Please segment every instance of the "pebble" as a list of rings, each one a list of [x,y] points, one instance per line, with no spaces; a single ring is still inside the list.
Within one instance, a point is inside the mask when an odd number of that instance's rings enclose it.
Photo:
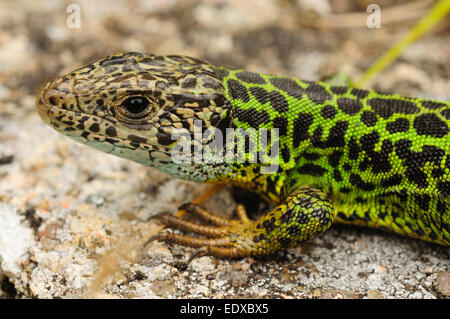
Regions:
[[[194,270],[201,273],[209,273],[216,269],[216,268],[212,261],[212,257],[206,256],[204,256],[200,258],[196,258],[191,261],[190,265],[193,269]]]
[[[244,286],[247,282],[248,278],[248,275],[245,273],[237,271],[230,271],[229,274],[229,279],[231,283],[232,286],[236,288]]]
[[[369,290],[367,293],[367,298],[370,299],[384,299],[384,295],[380,292],[376,290]]]
[[[167,297],[167,294],[172,294],[176,290],[176,286],[172,283],[169,282],[165,280],[156,280],[151,284],[150,288],[155,294],[163,296],[163,297]]]
[[[104,197],[100,195],[95,194],[91,194],[93,195],[89,195],[86,199],[86,202],[92,204],[96,204],[94,205],[101,206],[104,202]]]
[[[443,271],[438,273],[435,282],[435,287],[438,292],[447,297],[449,297],[450,295],[450,272]]]
[[[358,297],[356,293],[350,291],[339,289],[327,289],[322,291],[321,296],[318,297],[321,299],[358,299]]]
[[[9,277],[18,277],[21,272],[21,263],[27,250],[30,248],[33,242],[33,233],[31,229],[27,227],[15,206],[3,203],[0,202],[0,267],[3,273]]]

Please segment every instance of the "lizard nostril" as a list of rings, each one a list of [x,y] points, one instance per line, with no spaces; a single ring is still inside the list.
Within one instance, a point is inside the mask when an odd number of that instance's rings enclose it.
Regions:
[[[53,96],[52,94],[49,98],[49,101],[51,105],[56,106],[58,104],[58,100],[57,96],[53,94]]]

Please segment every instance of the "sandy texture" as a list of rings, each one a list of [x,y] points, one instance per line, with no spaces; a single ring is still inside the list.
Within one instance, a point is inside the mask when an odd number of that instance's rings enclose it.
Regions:
[[[45,81],[116,51],[133,50],[165,54],[185,54],[206,59],[218,65],[241,67],[254,71],[290,75],[311,81],[340,72],[357,79],[379,55],[412,25],[409,20],[394,22],[374,31],[366,28],[340,28],[330,15],[356,11],[365,16],[365,8],[355,6],[354,1],[336,1],[333,6],[324,1],[282,1],[270,0],[226,1],[126,1],[79,1],[82,16],[80,29],[66,28],[66,5],[61,1],[0,1],[0,200],[0,297],[50,298],[54,297],[161,298],[230,298],[234,297],[289,298],[449,298],[450,249],[373,230],[337,226],[311,242],[266,260],[246,259],[230,261],[204,257],[194,260],[187,268],[185,262],[193,250],[155,242],[143,248],[143,238],[159,226],[148,218],[163,212],[175,212],[178,206],[195,198],[210,187],[172,179],[152,169],[101,153],[59,135],[41,121],[35,111],[34,98],[39,86]],[[368,87],[410,95],[445,100],[450,100],[449,25],[445,23],[412,46]],[[236,203],[230,188],[226,188],[207,200],[204,206],[224,216],[231,216]],[[336,23],[334,27],[324,30],[303,26],[316,15]],[[251,196],[243,195],[244,201],[258,204]],[[406,1],[382,1],[385,6]]]

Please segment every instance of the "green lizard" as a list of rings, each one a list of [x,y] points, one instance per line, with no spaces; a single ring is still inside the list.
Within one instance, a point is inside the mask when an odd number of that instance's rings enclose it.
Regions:
[[[199,253],[226,258],[265,255],[294,246],[325,231],[335,222],[374,227],[444,245],[450,245],[450,103],[434,101],[329,84],[217,67],[198,59],[182,56],[158,56],[133,52],[115,54],[44,84],[37,97],[37,109],[42,119],[59,132],[94,148],[156,168],[175,177],[200,182],[230,184],[254,191],[276,207],[256,221],[250,220],[240,205],[237,210],[239,220],[229,220],[217,217],[196,205],[188,204],[185,208],[213,226],[195,223],[170,215],[162,216],[164,223],[198,236],[168,232],[160,232],[156,239],[200,248]],[[244,161],[239,161],[235,154],[231,161],[175,163],[171,155],[179,140],[173,140],[172,134],[179,129],[185,129],[194,138],[194,120],[200,121],[203,130],[214,128],[225,136],[227,128],[258,129],[278,128],[279,135],[278,168],[270,173],[262,173],[263,162],[251,161],[251,150],[244,148]],[[246,141],[260,148],[262,144],[251,135]],[[193,145],[201,150],[206,143]]]

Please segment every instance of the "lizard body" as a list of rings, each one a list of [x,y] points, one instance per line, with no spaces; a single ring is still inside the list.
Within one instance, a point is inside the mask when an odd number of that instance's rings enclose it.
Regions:
[[[409,97],[298,79],[217,67],[200,60],[183,56],[162,56],[128,52],[116,54],[60,77],[44,85],[37,96],[37,109],[44,121],[61,133],[97,149],[156,168],[175,177],[200,182],[231,184],[252,190],[274,205],[274,209],[256,221],[250,221],[241,206],[237,211],[240,220],[228,220],[217,217],[194,205],[186,205],[187,209],[217,227],[196,224],[173,216],[163,216],[164,223],[202,236],[160,233],[157,239],[201,248],[201,253],[224,257],[237,257],[268,254],[294,246],[323,232],[336,222],[379,228],[443,245],[450,245],[450,103]],[[250,150],[244,146],[240,160],[234,154],[226,161],[192,161],[175,163],[171,155],[178,140],[173,139],[174,131],[183,130],[194,141],[195,123],[200,123],[202,130],[216,129],[205,141],[188,145],[201,153],[207,143],[220,134],[226,136],[227,129],[260,130],[277,128],[278,135],[276,171],[262,172],[266,164],[255,160]],[[250,133],[246,136],[238,131],[245,144],[256,145],[256,151],[261,151],[262,141]],[[274,149],[273,136],[269,134],[268,149]]]

